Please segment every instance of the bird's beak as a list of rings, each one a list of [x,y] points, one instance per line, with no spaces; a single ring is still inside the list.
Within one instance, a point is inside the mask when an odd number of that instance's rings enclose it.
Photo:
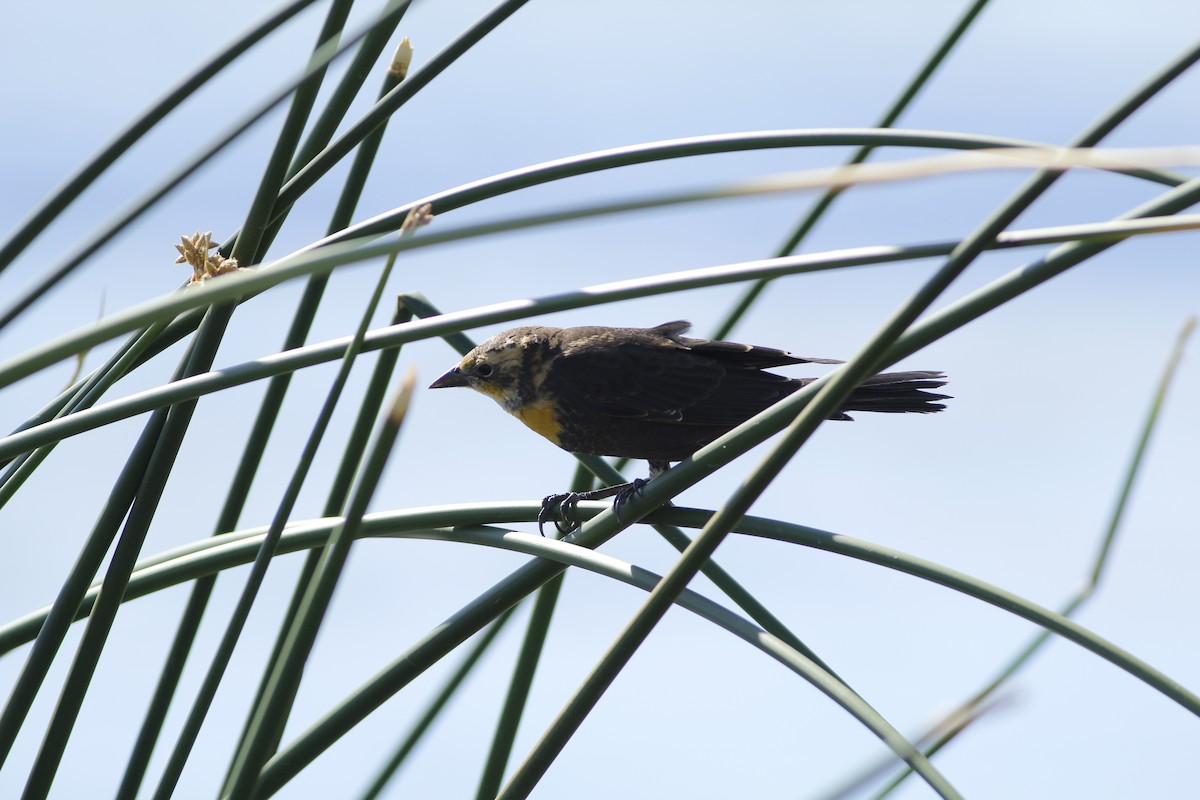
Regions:
[[[432,383],[429,387],[430,389],[437,388],[461,387],[470,385],[468,378],[457,365]]]

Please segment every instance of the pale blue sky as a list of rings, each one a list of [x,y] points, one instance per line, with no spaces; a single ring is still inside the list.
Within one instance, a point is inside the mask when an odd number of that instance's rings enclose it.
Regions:
[[[956,568],[1053,607],[1082,582],[1168,350],[1182,321],[1200,307],[1195,234],[1177,234],[1119,246],[904,362],[909,367],[946,370],[955,400],[937,417],[869,419],[824,427],[753,511],[877,542]],[[357,219],[431,193],[517,167],[592,150],[682,136],[762,129],[870,126],[966,4],[749,2],[733,5],[672,2],[531,3],[419,95],[393,119]],[[784,668],[684,613],[673,611],[601,702],[533,797],[812,797],[884,752],[868,732]],[[271,5],[120,2],[100,5],[21,4],[9,10],[1,83],[0,230],[7,231],[120,127]],[[1036,629],[1005,613],[918,580],[818,552],[732,537],[717,557],[901,730],[913,733],[980,686]],[[996,0],[899,125],[1062,143],[1192,42],[1200,28],[1200,7],[1179,2],[1054,3]],[[939,768],[971,798],[1184,796],[1195,791],[1200,720],[1112,666],[1068,643],[1054,642],[1012,686],[1012,701],[938,757]],[[399,262],[388,293],[419,289],[447,311],[613,280],[766,257],[812,200],[809,195],[694,206],[422,251]],[[1101,590],[1079,621],[1199,691],[1196,463],[1200,385],[1194,354],[1181,368]],[[289,738],[523,558],[461,546],[386,540],[357,545],[302,687]],[[174,289],[184,277],[171,245],[180,234],[211,229],[218,240],[239,225],[282,117],[277,112],[106,249],[45,303],[0,335],[0,361],[36,342]],[[538,497],[566,486],[573,461],[470,392],[419,393],[375,508]],[[0,277],[0,297],[13,297],[170,168],[199,148],[300,68],[323,12],[313,9],[241,62],[140,145]],[[0,623],[51,600],[143,422],[133,421],[65,442],[0,516]],[[119,779],[147,694],[186,594],[180,589],[124,608],[51,796],[108,796]],[[774,284],[734,338],[824,357],[849,357],[936,265],[927,262],[800,277]],[[810,252],[867,244],[914,243],[965,235],[1023,179],[1011,172],[866,189],[844,197],[805,245]],[[806,149],[684,160],[580,178],[447,214],[455,224],[837,163],[845,151]],[[522,758],[644,597],[634,590],[583,574],[569,576],[515,754]],[[261,385],[203,401],[145,554],[208,536]],[[514,628],[393,786],[392,797],[471,797],[520,635]],[[222,730],[237,726],[299,563],[293,556],[277,563],[178,797],[211,797],[229,756]],[[445,670],[426,675],[309,768],[281,797],[353,796],[369,779]],[[1155,195],[1159,188],[1118,176],[1070,176],[1018,221],[1017,228],[1107,219]],[[298,376],[243,526],[267,522],[333,370],[323,366]],[[689,317],[701,336],[712,330],[741,289],[727,287],[553,315],[545,324],[651,324]],[[1107,140],[1121,146],[1196,144],[1199,77],[1188,73]],[[276,351],[301,288],[296,283],[254,300],[236,317],[216,364],[230,366]],[[420,65],[489,5],[423,2],[402,23]],[[311,340],[348,334],[377,274],[373,265],[337,274]],[[79,631],[73,633],[0,780],[0,796],[19,791]],[[272,253],[280,256],[321,236],[343,168],[298,205]],[[2,391],[0,424],[13,428],[63,386],[66,364]],[[630,529],[604,550],[662,573],[675,554],[648,529]],[[186,678],[193,690],[245,573],[223,579]],[[945,303],[1034,258],[1033,252],[985,255],[947,294]],[[684,504],[718,505],[755,463],[753,454],[684,495]],[[405,348],[425,386],[456,359],[440,341]],[[295,516],[318,515],[338,450],[327,447]],[[115,398],[165,381],[174,365],[167,357],[115,387]],[[0,658],[0,691],[6,693],[27,651]],[[352,400],[336,419],[331,445],[349,428]],[[168,723],[172,736],[188,703],[180,701]],[[931,796],[914,780],[900,797]]]

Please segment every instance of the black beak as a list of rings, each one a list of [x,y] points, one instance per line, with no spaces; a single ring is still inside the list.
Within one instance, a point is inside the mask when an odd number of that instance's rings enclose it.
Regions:
[[[456,366],[450,370],[433,382],[429,387],[430,389],[437,388],[460,387],[470,385],[468,378],[465,374],[461,372],[458,366]]]

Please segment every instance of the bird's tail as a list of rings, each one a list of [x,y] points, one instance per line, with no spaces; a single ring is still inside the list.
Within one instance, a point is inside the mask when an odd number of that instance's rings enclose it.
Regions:
[[[950,399],[948,395],[928,391],[945,385],[944,373],[928,371],[909,371],[878,374],[868,379],[855,389],[841,408],[839,415],[830,419],[848,420],[853,419],[846,412],[866,411],[888,413],[933,413],[942,411],[946,406],[938,401]]]

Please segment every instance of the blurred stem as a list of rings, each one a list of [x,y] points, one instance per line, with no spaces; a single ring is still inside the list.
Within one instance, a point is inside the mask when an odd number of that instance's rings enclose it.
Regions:
[[[117,797],[121,800],[135,796],[140,786],[191,648],[215,584],[215,576],[199,580],[194,584],[130,758]],[[217,520],[215,533],[232,530],[237,524],[291,381],[292,373],[285,373],[270,380]],[[382,129],[366,140],[357,153],[329,228],[330,233],[345,227],[349,222],[382,135]],[[328,279],[328,275],[315,275],[310,278],[281,349],[287,351],[303,345],[309,332]],[[395,352],[381,356],[380,366],[388,364],[385,383],[396,360]],[[393,324],[404,320],[393,317]],[[310,556],[314,567],[316,557]]]
[[[14,301],[0,315],[0,330],[13,321],[86,261],[116,241],[120,232],[198,171],[206,163],[291,95],[297,86],[305,80],[307,74],[288,84],[253,110],[193,158],[139,197],[103,226],[100,232],[86,238],[65,260],[47,270],[36,284]],[[175,335],[157,349],[151,348],[151,356],[191,332],[199,322],[200,315],[193,315],[186,321],[175,321],[187,325],[186,331],[176,333],[178,325],[168,327],[163,336]],[[319,69],[343,51],[330,48],[321,51],[321,59],[315,66]],[[229,256],[228,244],[236,239],[236,233],[221,248],[222,255]],[[349,47],[366,33],[352,37],[344,47]]]
[[[181,103],[188,99],[211,79],[264,38],[316,0],[294,0],[233,41],[184,79],[105,146],[37,208],[0,248],[0,272],[6,267],[53,221],[114,162]]]
[[[848,130],[844,131],[773,131],[745,134],[693,137],[689,139],[645,144],[562,159],[496,176],[444,191],[359,223],[309,246],[304,252],[325,248],[334,243],[395,232],[408,212],[426,202],[435,203],[435,210],[441,213],[513,191],[567,177],[620,166],[688,156],[783,147],[866,144],[970,150],[991,147],[1039,146],[1033,143],[987,137],[903,131]],[[611,213],[748,194],[727,189],[719,192],[685,193],[642,202],[609,204],[562,214],[544,214],[472,228],[449,235],[456,238],[497,233]],[[177,316],[141,357],[145,361],[193,331],[203,314],[192,307],[201,300],[195,292],[190,301],[174,312]],[[268,272],[246,279],[245,291],[229,292],[229,296],[249,297],[286,279],[277,261]],[[1114,172],[1170,186],[1179,186],[1184,179],[1161,170],[1123,169]],[[112,329],[112,318],[93,329],[82,349],[104,339],[99,331]],[[140,325],[161,319],[169,309],[156,307],[150,316],[138,318]],[[81,258],[95,251],[103,242],[91,242]],[[59,354],[53,361],[75,355],[75,349]],[[437,244],[450,237],[421,237]],[[304,260],[304,255],[294,254],[283,261]],[[5,375],[5,385],[15,378]],[[356,260],[351,255],[341,264]],[[205,295],[217,303],[218,297]]]
[[[273,215],[277,196],[314,105],[325,75],[329,58],[322,56],[323,51],[336,51],[338,41],[354,0],[332,0],[313,52],[305,70],[305,77],[296,88],[286,117],[276,141],[245,220],[232,247],[232,256],[245,266],[258,263],[261,256],[262,237]]]
[[[1113,543],[1124,519],[1125,509],[1143,462],[1147,448],[1172,381],[1185,351],[1185,347],[1196,326],[1196,317],[1189,317],[1184,323],[1177,337],[1159,382],[1127,469],[1106,529],[1099,546],[1086,582],[1059,612],[1064,617],[1070,618],[1096,592]],[[968,714],[985,703],[1022,668],[1050,640],[1051,632],[1044,630],[1037,635],[986,685],[949,714],[948,718]],[[962,726],[951,726],[924,752],[930,756],[955,738],[963,730]],[[890,795],[912,773],[906,768],[894,778],[875,797],[882,798]]]
[[[410,5],[410,0],[389,0],[379,22],[363,40],[341,80],[288,168],[286,179],[290,179],[328,144],[349,108]],[[377,128],[364,138],[356,153],[345,187],[358,186],[358,192],[343,190],[332,218],[340,223],[337,227],[329,226],[327,236],[337,232],[350,224],[370,167],[390,119],[386,118]],[[260,261],[265,255],[287,218],[287,211],[275,216],[264,235],[260,251]],[[377,101],[402,82],[405,76],[391,67],[386,70],[383,86],[377,97]],[[363,170],[362,174],[355,175],[354,170]]]
[[[529,0],[504,0],[480,19],[400,84],[390,91],[366,114],[310,161],[285,184],[280,193],[276,207],[276,214],[282,214],[301,196],[361,141],[456,60],[523,6]],[[434,213],[441,213],[445,210],[435,206]]]
[[[523,642],[513,672],[476,793],[477,800],[491,800],[499,790],[505,769],[509,760],[523,713],[528,703],[529,695],[565,577],[565,573],[557,576],[539,589]],[[585,491],[593,486],[592,473],[579,463],[570,485],[571,491]]]
[[[260,547],[235,609],[226,625],[215,654],[154,795],[155,800],[168,800],[174,794],[179,778],[220,684],[278,546],[278,542],[295,506],[360,350],[363,337],[375,312],[395,260],[390,259],[382,271],[369,301],[361,316],[357,331],[342,360],[338,372],[316,419],[268,531]]]
[[[508,622],[515,610],[515,606],[503,614],[483,632],[475,646],[468,652],[455,672],[445,681],[441,690],[435,697],[388,761],[362,796],[361,800],[377,800],[387,785],[451,699]]]
[[[759,277],[790,275],[873,264],[908,261],[952,253],[957,241],[905,246],[874,246],[680,272],[594,286],[525,301],[500,303],[372,331],[364,342],[364,350],[380,350],[432,337],[456,338],[463,329],[528,318],[536,315],[697,288],[735,283]],[[1154,232],[1197,228],[1200,215],[1170,216],[1200,201],[1200,182],[1190,182],[1107,223],[1002,233],[989,247],[1002,248],[1068,241],[1072,245],[1054,250],[1054,257],[1036,261],[1030,268],[1009,273],[987,287],[951,304],[955,314],[936,313],[936,327],[922,323],[913,329],[929,341],[938,338],[935,328],[949,332],[956,323],[947,322],[969,305],[976,317],[1130,236]],[[345,338],[294,349],[184,381],[158,387],[75,414],[0,438],[0,459],[175,402],[334,360],[344,351]],[[48,348],[52,351],[10,366],[10,373],[31,374],[59,354],[92,339],[83,332]],[[222,278],[229,286],[195,290],[206,300],[236,299],[249,283],[238,281],[240,274]],[[352,257],[357,261],[412,249],[399,244],[356,248]],[[466,237],[461,230],[450,236],[434,232],[422,237],[447,241]],[[154,304],[168,304],[177,314],[188,300],[162,299]],[[313,258],[327,269],[330,261],[342,262],[342,256],[321,255]],[[118,319],[107,333],[114,335],[126,329]],[[139,311],[130,328],[143,317]],[[298,265],[315,272],[307,262]]]
[[[128,372],[144,350],[165,327],[165,323],[155,323],[133,336],[109,358],[107,362],[61,396],[62,401],[53,416],[42,420],[59,419],[92,407],[114,383]],[[53,441],[35,450],[18,455],[10,461],[0,479],[0,507],[4,506],[37,468],[53,451],[59,442]]]
[[[399,357],[399,347],[381,353],[346,446],[324,509],[325,516],[342,514],[354,476],[367,449],[369,435],[385,398],[386,390]],[[297,578],[289,606],[281,621],[274,645],[234,751],[238,752],[244,747],[257,709],[263,701],[270,677],[270,665],[278,663],[290,630],[319,563],[320,551],[311,551]],[[356,153],[327,230],[330,235],[349,225],[387,128],[387,120],[366,137]],[[310,276],[301,306],[293,323],[293,336],[289,337],[289,348],[300,346],[306,337],[329,279],[328,273]],[[260,410],[262,425],[260,436],[265,442],[290,381],[290,374],[285,374],[276,388],[278,402],[268,396]],[[404,79],[403,75],[390,67],[386,73],[378,96],[383,96]],[[398,304],[391,321],[393,325],[409,321],[413,316]],[[281,731],[291,710],[289,702],[277,730]],[[227,786],[233,766],[231,762],[224,778]],[[278,745],[277,737],[270,745],[272,752]],[[277,228],[273,227],[268,235],[273,236]]]
[[[229,783],[228,796],[237,800],[258,797],[261,767],[269,756],[269,743],[277,737],[275,729],[279,715],[295,694],[294,684],[298,684],[346,561],[350,547],[362,523],[362,517],[375,491],[408,409],[415,382],[415,373],[410,370],[373,443],[343,520],[331,533],[315,577],[309,588],[280,660],[274,667],[267,693],[253,723],[245,748],[237,754]]]
[[[195,409],[196,401],[188,401],[156,413],[151,419],[123,474],[140,461],[139,451],[144,446],[151,451],[142,471],[137,474],[137,485],[125,525],[112,557],[104,583],[80,643],[26,784],[23,800],[38,800],[47,796],[121,602],[129,579]],[[188,376],[209,370],[235,305],[227,304],[212,308],[200,328],[180,374]],[[84,594],[78,593],[73,599],[76,610]],[[108,521],[121,521],[109,515],[106,507]]]
[[[1182,326],[1161,377],[1119,493],[1117,500],[1087,583],[1084,589],[1084,596],[1090,595],[1099,582],[1103,571],[1107,565],[1109,552],[1124,516],[1125,509],[1141,467],[1144,456],[1172,381],[1183,357],[1186,345],[1196,326],[1196,316],[1190,316]]]
[[[909,82],[873,127],[883,129],[891,128],[932,77],[987,4],[988,0],[974,0],[918,72]],[[825,191],[776,252],[776,257],[793,254],[844,189],[833,188]],[[762,279],[749,286],[715,331],[712,338],[720,340],[728,337],[769,283],[769,279]],[[856,150],[845,165],[864,163],[875,148],[867,144]]]

